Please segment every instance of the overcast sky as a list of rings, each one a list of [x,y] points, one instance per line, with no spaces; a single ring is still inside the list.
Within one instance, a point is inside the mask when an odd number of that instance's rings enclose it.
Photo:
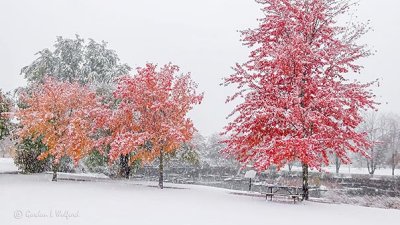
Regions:
[[[193,78],[199,85],[199,89],[205,92],[205,98],[202,105],[196,107],[191,114],[197,128],[205,135],[220,132],[227,122],[225,118],[234,106],[224,104],[226,96],[232,93],[232,89],[219,86],[223,77],[232,73],[231,67],[236,62],[245,62],[249,50],[240,44],[238,30],[257,26],[257,19],[262,16],[259,5],[252,0],[109,0],[0,0],[0,88],[9,91],[26,84],[19,72],[21,68],[36,59],[34,54],[40,50],[52,47],[57,36],[72,38],[77,34],[86,39],[91,37],[97,41],[106,40],[110,48],[116,50],[122,61],[134,67],[142,66],[147,62],[162,64],[172,62],[180,66],[183,72],[192,72]],[[400,71],[398,66],[400,62],[400,12],[400,0],[360,0],[360,6],[356,13],[361,21],[371,20],[370,24],[374,30],[366,35],[363,40],[378,53],[360,63],[366,67],[357,79],[367,81],[381,79],[380,86],[374,89],[382,111],[400,113]]]

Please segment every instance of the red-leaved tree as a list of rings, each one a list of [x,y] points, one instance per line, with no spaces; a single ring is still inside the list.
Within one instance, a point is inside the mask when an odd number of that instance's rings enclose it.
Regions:
[[[139,159],[144,162],[150,162],[157,158],[160,160],[159,177],[159,186],[163,189],[163,155],[176,150],[185,142],[190,141],[195,130],[192,121],[186,116],[194,105],[202,103],[203,94],[196,93],[197,85],[191,79],[190,74],[176,75],[179,71],[178,66],[170,64],[164,66],[157,70],[157,65],[147,64],[145,67],[137,69],[137,74],[133,76],[126,76],[119,79],[117,89],[114,93],[114,97],[119,102],[114,110],[109,110],[109,113],[99,113],[104,116],[97,117],[97,127],[108,129],[112,135],[104,140],[98,140],[102,143],[110,146],[109,158],[115,161],[118,157],[130,155],[130,163],[134,160]]]
[[[363,84],[349,79],[352,75],[360,72],[361,66],[356,63],[357,60],[369,56],[370,52],[362,45],[356,43],[359,38],[368,31],[365,24],[348,24],[341,26],[337,21],[338,16],[346,15],[352,4],[347,1],[337,0],[257,0],[262,4],[265,17],[261,19],[259,27],[242,31],[243,41],[251,50],[248,62],[236,65],[234,74],[225,79],[225,85],[238,85],[238,92],[226,100],[229,102],[241,97],[244,101],[233,110],[234,119],[225,128],[224,134],[230,135],[225,152],[231,155],[244,164],[252,163],[260,172],[272,165],[281,166],[296,160],[302,162],[303,172],[303,186],[304,198],[308,200],[308,167],[319,169],[328,163],[329,154],[336,154],[342,162],[346,163],[350,161],[346,151],[366,153],[362,151],[370,145],[364,133],[357,133],[356,128],[362,121],[359,110],[374,108],[373,94],[368,89],[373,83]]]
[[[65,156],[72,158],[76,164],[81,158],[89,153],[93,148],[94,143],[91,137],[92,127],[91,110],[95,109],[98,105],[95,93],[87,88],[76,83],[71,83],[61,82],[51,78],[46,78],[42,84],[38,84],[33,87],[29,88],[27,92],[21,93],[20,100],[23,106],[15,113],[20,122],[21,128],[18,133],[21,139],[28,138],[36,138],[41,137],[43,142],[47,147],[47,151],[43,152],[38,158],[43,159],[49,156],[53,156],[53,181],[57,181],[57,172],[60,159]]]

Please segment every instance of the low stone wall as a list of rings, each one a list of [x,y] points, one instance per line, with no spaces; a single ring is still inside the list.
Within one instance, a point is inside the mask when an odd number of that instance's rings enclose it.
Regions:
[[[331,190],[339,191],[350,196],[381,196],[396,197],[400,196],[400,176],[377,176],[363,175],[339,176],[334,174],[310,172],[309,182],[310,186],[321,187]],[[166,182],[179,183],[191,183],[226,188],[230,189],[247,191],[249,188],[249,179],[245,179],[243,171],[237,176],[238,168],[211,167],[205,168],[182,168],[165,168],[165,178]],[[292,186],[301,186],[302,182],[301,177],[301,172],[276,171],[270,170],[257,175],[253,181],[252,190],[258,192],[265,192],[267,188],[262,184],[276,184]],[[132,176],[140,179],[157,180],[158,172],[158,168],[148,166],[140,169]],[[311,190],[310,196],[315,197],[320,197],[321,192]]]

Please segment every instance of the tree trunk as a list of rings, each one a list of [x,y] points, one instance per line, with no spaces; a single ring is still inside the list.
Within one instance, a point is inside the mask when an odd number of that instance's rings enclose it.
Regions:
[[[371,151],[371,159],[367,159],[367,165],[369,174],[372,175],[374,174],[376,167],[376,163],[374,157],[375,157],[374,152],[374,148],[372,148]]]
[[[341,165],[339,157],[336,155],[335,156],[335,160],[336,174],[339,174],[340,167]]]
[[[164,150],[160,149],[159,165],[159,188],[162,189],[163,189],[163,151]]]
[[[395,161],[396,155],[394,151],[392,154],[392,176],[396,175],[395,174],[395,165],[396,167]]]
[[[57,163],[53,162],[52,166],[53,174],[52,181],[57,181],[57,174],[59,167],[59,163]]]
[[[370,166],[369,159],[367,159],[367,167],[369,175],[371,173],[370,170],[371,172]]]
[[[367,158],[367,164],[368,172],[370,175],[374,175],[375,169],[376,169],[376,165],[373,159],[369,160]]]
[[[128,154],[126,155],[121,155],[120,158],[120,171],[119,173],[120,177],[124,178],[129,179],[130,173],[129,160],[129,156]]]
[[[304,163],[302,165],[302,171],[303,183],[302,187],[303,191],[303,198],[304,200],[308,200],[309,198],[309,194],[308,177],[308,165]]]

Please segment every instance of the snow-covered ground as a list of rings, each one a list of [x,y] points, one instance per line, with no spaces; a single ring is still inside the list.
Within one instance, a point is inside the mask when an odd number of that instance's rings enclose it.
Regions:
[[[374,224],[396,224],[400,219],[400,210],[369,208],[357,206],[329,204],[306,202],[296,204],[265,201],[265,198],[238,195],[234,195],[231,190],[221,189],[203,186],[166,184],[167,188],[163,190],[156,188],[156,184],[130,181],[117,181],[103,180],[94,182],[90,181],[65,181],[51,182],[51,174],[24,175],[12,174],[0,174],[0,218],[1,224],[41,224],[94,224],[98,225],[113,224],[161,224],[210,225],[214,224],[239,225],[247,224],[252,225],[271,224],[275,225],[286,224],[306,225],[319,224],[361,224],[365,225]]]
[[[17,166],[14,163],[12,158],[0,158],[0,173],[7,173],[14,172],[18,171],[18,170]]]

